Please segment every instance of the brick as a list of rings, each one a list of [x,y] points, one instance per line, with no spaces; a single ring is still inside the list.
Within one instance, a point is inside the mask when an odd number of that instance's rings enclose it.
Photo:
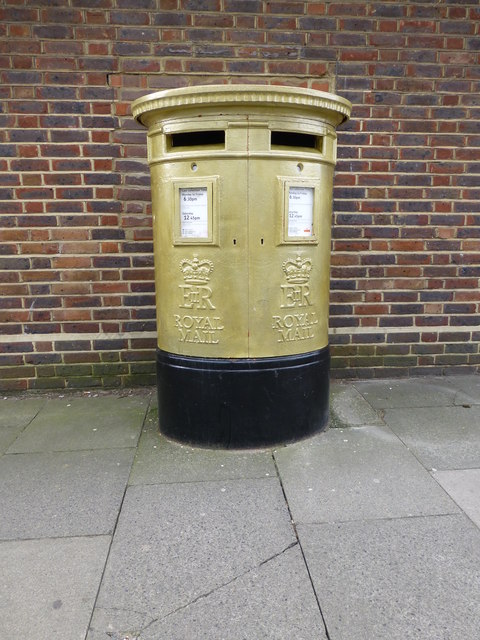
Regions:
[[[37,72],[33,71],[4,71],[0,75],[2,82],[10,84],[25,84],[32,85],[39,84],[41,81],[41,74]]]
[[[221,7],[220,0],[182,0],[182,5],[185,10],[200,11],[220,11]]]
[[[74,32],[72,27],[63,25],[49,25],[47,26],[37,26],[32,28],[33,36],[34,38],[42,40],[42,39],[49,40],[55,39],[64,40],[69,40],[73,39]]]
[[[21,23],[34,22],[38,22],[39,18],[39,13],[37,9],[26,8],[20,7],[4,7],[0,12],[0,20],[7,22]]]
[[[156,376],[153,374],[133,374],[124,377],[124,384],[127,386],[140,387],[144,387],[153,386],[156,382]]]
[[[220,73],[224,70],[224,65],[223,61],[219,60],[208,60],[191,60],[186,62],[185,68],[187,72],[194,73]],[[230,71],[235,72],[235,69],[229,69]],[[241,65],[241,62],[236,64]]]
[[[369,46],[383,48],[398,48],[400,49],[404,47],[406,42],[406,37],[401,34],[393,34],[389,32],[387,33],[370,33],[366,39],[366,44]],[[365,40],[358,41],[360,47],[365,44]],[[348,42],[348,38],[343,38],[341,43]]]
[[[152,24],[163,27],[183,27],[187,26],[191,24],[191,20],[189,16],[183,13],[171,12],[156,12],[153,16]]]
[[[130,41],[128,40],[145,42],[148,41],[157,41],[158,37],[158,30],[151,28],[145,28],[120,28],[118,31],[118,39],[122,41]]]
[[[227,15],[204,15],[200,14],[200,15],[195,16],[194,21],[195,26],[202,27],[220,28],[225,29],[234,27],[234,17]]]
[[[223,42],[223,30],[217,29],[195,28],[197,29],[188,29],[187,34],[188,39],[195,43],[196,42]]]
[[[354,17],[354,18],[348,17],[350,18],[344,18],[339,20],[339,26],[340,30],[344,31],[354,31],[352,32],[362,31],[369,32],[375,30],[375,22],[371,19]],[[335,28],[335,22],[331,28]]]
[[[129,372],[129,367],[127,364],[117,363],[104,363],[100,364],[93,364],[93,376],[116,376],[130,373]]]
[[[228,12],[241,13],[261,13],[263,10],[263,2],[260,0],[225,0],[224,10]]]
[[[112,24],[142,25],[149,25],[149,13],[145,11],[125,11],[117,10],[109,12],[110,22]]]

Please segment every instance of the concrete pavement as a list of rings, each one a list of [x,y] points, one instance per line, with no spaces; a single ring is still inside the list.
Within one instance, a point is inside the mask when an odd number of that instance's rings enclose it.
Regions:
[[[11,640],[254,640],[478,640],[480,625],[480,375],[333,383],[330,430],[296,444],[255,451],[223,451],[194,448],[168,441],[158,433],[155,390],[67,393],[0,398],[0,638]]]

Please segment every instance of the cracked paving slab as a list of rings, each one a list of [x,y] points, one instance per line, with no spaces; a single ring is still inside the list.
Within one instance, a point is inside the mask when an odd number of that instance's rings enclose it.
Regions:
[[[146,613],[152,620],[164,617],[251,570],[296,542],[295,536],[278,478],[268,478],[215,482],[189,483],[163,485],[131,486],[127,492],[96,606],[104,610],[120,609]],[[116,625],[115,619],[110,619],[107,624]]]
[[[16,398],[2,397],[0,400],[0,455],[3,454],[34,418],[44,405],[47,400],[39,398]]]
[[[0,400],[0,428],[5,427],[25,427],[33,419],[46,403],[46,399],[42,398],[36,398],[2,397]]]
[[[295,545],[228,584],[220,587],[204,597],[185,607],[149,625],[138,635],[138,640],[182,640],[193,637],[197,640],[209,640],[213,638],[227,638],[231,640],[243,640],[247,638],[261,638],[265,640],[312,640],[326,640],[324,625],[299,547]]]
[[[141,631],[152,623],[153,619],[143,612],[115,608],[107,609],[97,607],[94,612],[86,640],[139,640]]]
[[[211,638],[212,630],[228,635],[229,640],[244,639],[245,633],[252,624],[251,637],[261,632],[262,638],[288,639],[292,637],[309,640],[313,635],[320,640],[327,637],[322,633],[324,626],[306,570],[304,560],[296,541],[272,557],[262,561],[260,565],[205,593],[158,619],[152,619],[144,612],[121,609],[95,609],[87,640],[171,640],[189,638],[195,628],[195,638]],[[297,547],[293,556],[292,550]]]
[[[4,453],[15,440],[24,428],[23,424],[11,427],[5,426],[0,426],[0,457]]]

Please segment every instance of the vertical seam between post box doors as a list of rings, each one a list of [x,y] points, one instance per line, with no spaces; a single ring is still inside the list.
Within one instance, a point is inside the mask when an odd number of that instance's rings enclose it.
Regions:
[[[246,205],[247,209],[246,214],[246,222],[247,226],[246,233],[246,245],[245,249],[247,273],[247,357],[250,358],[250,343],[251,321],[251,306],[250,265],[250,253],[249,249],[250,245],[250,169],[250,138],[251,130],[249,124],[249,115],[246,116],[247,126],[247,138],[246,161],[247,164],[246,169],[247,192]]]

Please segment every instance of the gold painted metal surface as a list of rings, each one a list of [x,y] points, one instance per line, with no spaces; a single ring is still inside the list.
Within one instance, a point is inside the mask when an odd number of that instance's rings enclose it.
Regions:
[[[327,346],[331,209],[334,165],[336,158],[336,126],[350,115],[351,104],[343,98],[320,92],[283,87],[233,85],[179,89],[156,93],[136,101],[132,107],[135,117],[148,127],[148,155],[151,168],[158,334],[158,348],[175,354],[217,358],[257,358],[293,355],[317,350]]]

